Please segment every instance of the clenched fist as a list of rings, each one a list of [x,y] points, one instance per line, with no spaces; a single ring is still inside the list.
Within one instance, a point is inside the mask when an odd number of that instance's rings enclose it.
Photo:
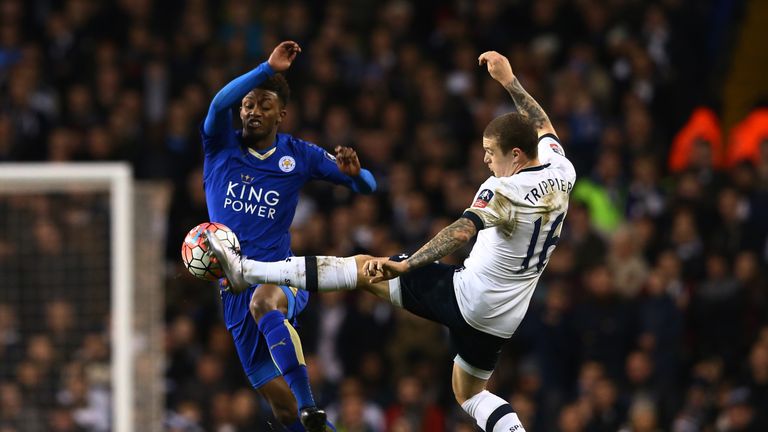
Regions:
[[[481,54],[478,59],[480,65],[486,64],[490,76],[501,84],[505,86],[511,83],[515,78],[515,77],[508,59],[504,56],[495,51],[488,51]]]
[[[361,167],[357,154],[352,148],[347,147],[337,146],[335,149],[335,155],[337,166],[341,172],[355,178],[360,175]]]

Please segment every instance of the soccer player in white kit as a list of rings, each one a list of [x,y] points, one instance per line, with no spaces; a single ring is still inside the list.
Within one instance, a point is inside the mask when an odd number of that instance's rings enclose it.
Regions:
[[[456,351],[451,384],[457,401],[486,432],[521,432],[525,430],[509,403],[485,389],[503,344],[512,336],[524,317],[536,285],[559,238],[568,206],[569,196],[576,178],[574,167],[565,156],[551,123],[541,107],[523,88],[505,57],[490,50],[479,57],[480,65],[485,64],[491,76],[505,87],[514,101],[517,112],[503,115],[490,122],[483,134],[484,160],[494,174],[481,185],[470,206],[457,221],[445,228],[413,255],[383,258],[360,255],[353,257],[293,257],[281,262],[260,262],[246,259],[223,247],[213,235],[206,235],[211,247],[227,276],[231,289],[236,292],[258,283],[282,284],[312,291],[363,289],[415,314],[447,326]],[[476,234],[477,240],[463,266],[452,266],[436,262],[469,242]]]

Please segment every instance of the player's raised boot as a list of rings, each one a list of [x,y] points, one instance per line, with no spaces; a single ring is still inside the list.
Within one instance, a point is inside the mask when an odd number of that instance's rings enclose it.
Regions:
[[[205,242],[211,252],[216,258],[221,268],[229,282],[229,289],[236,294],[244,291],[251,285],[245,279],[243,273],[242,261],[243,257],[234,250],[223,245],[219,239],[210,230],[205,230],[204,234],[205,238]]]
[[[326,429],[327,421],[326,413],[322,410],[316,407],[307,407],[300,410],[300,420],[302,424],[308,432],[325,432],[331,429]]]

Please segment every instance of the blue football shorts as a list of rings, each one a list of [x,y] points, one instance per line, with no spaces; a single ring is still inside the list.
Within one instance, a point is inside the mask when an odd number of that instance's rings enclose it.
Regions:
[[[244,370],[252,386],[257,389],[282,374],[274,363],[263,335],[260,331],[248,308],[254,292],[261,285],[254,285],[245,292],[236,297],[234,307],[242,318],[233,325],[228,325],[228,329],[233,337],[234,344]],[[294,324],[296,318],[306,307],[309,297],[309,292],[286,286],[280,286],[287,299],[288,306],[286,319]]]

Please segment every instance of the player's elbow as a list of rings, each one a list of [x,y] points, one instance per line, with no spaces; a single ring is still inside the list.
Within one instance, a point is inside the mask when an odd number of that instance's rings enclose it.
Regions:
[[[229,108],[225,105],[222,100],[224,98],[219,94],[217,94],[210,103],[209,108],[209,114],[213,114],[221,112]]]

